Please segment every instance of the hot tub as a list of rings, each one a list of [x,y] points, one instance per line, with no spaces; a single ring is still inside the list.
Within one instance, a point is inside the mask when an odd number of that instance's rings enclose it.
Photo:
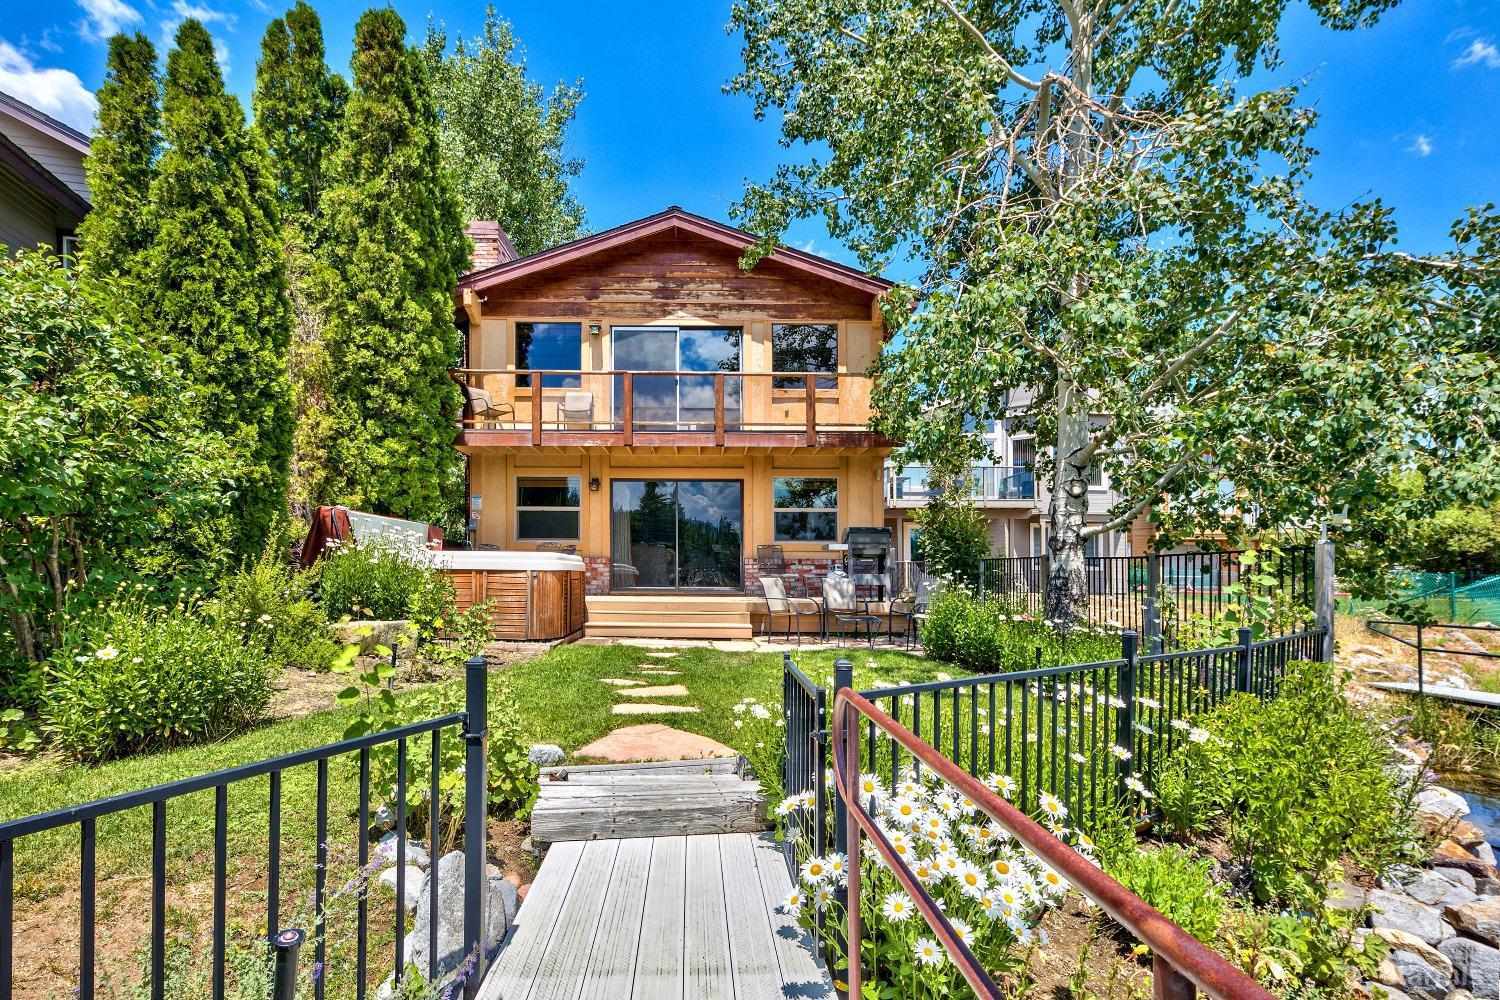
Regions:
[[[496,639],[544,641],[565,639],[580,632],[584,624],[585,569],[582,557],[554,552],[473,550],[433,552],[433,566],[450,577],[457,593],[457,603],[460,611],[483,601],[491,602],[491,632]]]

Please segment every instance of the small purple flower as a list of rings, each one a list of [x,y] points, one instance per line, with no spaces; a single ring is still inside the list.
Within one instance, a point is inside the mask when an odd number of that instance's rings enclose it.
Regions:
[[[321,962],[317,962],[313,969],[312,976],[312,980],[315,984],[321,979],[324,969],[324,964]]]

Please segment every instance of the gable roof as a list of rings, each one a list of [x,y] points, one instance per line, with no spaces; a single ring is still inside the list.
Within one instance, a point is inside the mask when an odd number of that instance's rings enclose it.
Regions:
[[[81,220],[90,210],[90,203],[79,195],[69,186],[2,133],[0,133],[0,163],[14,171],[31,189],[45,198],[64,213],[73,217],[76,222]]]
[[[459,279],[458,293],[487,289],[663,233],[678,230],[713,241],[737,252],[742,252],[758,242],[758,237],[739,229],[671,206],[662,212],[534,254],[474,271]],[[893,283],[848,266],[782,245],[766,258],[797,270],[878,296],[893,287]]]
[[[30,125],[83,155],[88,153],[90,145],[88,136],[71,126],[0,90],[0,113],[5,113]]]

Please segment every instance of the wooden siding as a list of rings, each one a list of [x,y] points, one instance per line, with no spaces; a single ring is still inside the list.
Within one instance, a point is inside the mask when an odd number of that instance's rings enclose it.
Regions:
[[[34,127],[0,110],[0,131],[39,164],[68,186],[74,193],[87,201],[91,198],[86,181],[82,154]]]
[[[446,572],[455,587],[457,608],[461,611],[483,601],[490,602],[491,634],[495,639],[547,641],[565,638],[581,630],[584,622],[584,572],[520,570],[495,571],[475,570],[451,570]]]
[[[12,254],[21,249],[35,249],[38,244],[52,246],[56,240],[56,212],[53,206],[34,192],[23,180],[4,166],[0,164],[0,243],[7,247]]]
[[[871,296],[867,293],[803,273],[773,261],[764,261],[748,274],[738,267],[738,254],[722,245],[700,237],[658,235],[629,246],[591,256],[481,293],[485,317],[540,316],[584,319],[605,314],[624,322],[655,322],[678,310],[700,316],[757,316],[790,321],[871,319]]]

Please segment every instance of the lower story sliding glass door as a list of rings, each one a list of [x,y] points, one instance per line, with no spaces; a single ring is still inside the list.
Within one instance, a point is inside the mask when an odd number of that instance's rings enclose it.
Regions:
[[[741,481],[655,480],[616,480],[612,481],[611,518],[612,589],[703,589],[742,590],[743,485]]]

